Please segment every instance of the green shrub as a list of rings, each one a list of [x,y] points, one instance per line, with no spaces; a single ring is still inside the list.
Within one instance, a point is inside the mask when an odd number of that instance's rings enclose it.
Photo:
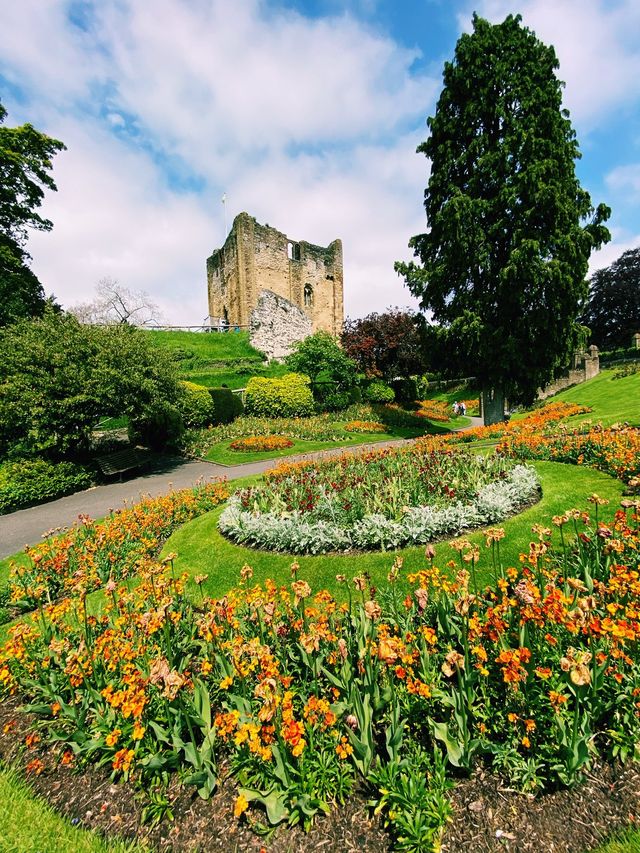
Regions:
[[[270,379],[259,377],[252,378],[247,385],[246,392],[245,409],[248,414],[265,417],[295,417],[308,416],[314,413],[315,409],[314,401],[310,386],[310,379],[304,374],[290,373],[279,379]]]
[[[57,498],[87,488],[93,481],[93,476],[90,470],[83,466],[70,462],[53,463],[40,458],[34,459],[5,462],[0,465],[0,513],[4,514],[21,508]]]
[[[230,423],[243,413],[244,407],[239,394],[234,394],[229,388],[209,388],[208,392],[212,400],[214,411],[212,423],[216,425]]]
[[[395,398],[394,390],[380,380],[373,380],[364,391],[364,399],[370,402],[377,403],[386,403],[393,402]]]
[[[184,393],[179,403],[178,407],[185,426],[189,428],[197,428],[207,426],[214,422],[215,414],[214,402],[207,388],[189,381],[182,381],[181,383]]]
[[[390,384],[395,394],[396,400],[401,403],[413,404],[416,400],[421,399],[418,395],[418,385],[416,379],[409,377],[403,377],[392,380]]]
[[[630,360],[636,360],[640,359],[640,350],[634,347],[627,348],[620,348],[608,351],[603,351],[599,353],[600,366],[603,367],[606,365],[619,361]]]
[[[326,394],[322,402],[322,407],[323,411],[341,411],[347,409],[351,402],[351,396],[349,392],[343,391],[333,391],[327,394]]]
[[[181,414],[174,406],[161,402],[161,403],[147,407],[137,416],[131,419],[128,431],[130,441],[134,444],[140,444],[155,450],[162,450],[176,445],[184,431],[184,426]]]
[[[358,404],[362,402],[362,390],[359,386],[355,386],[349,391],[350,400],[350,404]]]

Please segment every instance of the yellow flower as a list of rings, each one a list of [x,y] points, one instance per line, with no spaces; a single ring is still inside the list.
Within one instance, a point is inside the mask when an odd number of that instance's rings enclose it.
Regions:
[[[237,798],[235,802],[234,809],[234,815],[237,819],[247,810],[249,805],[248,801],[244,795],[240,794]]]
[[[226,690],[232,685],[233,681],[233,677],[231,676],[225,676],[227,677],[223,678],[219,685],[220,689],[225,690]]]
[[[137,721],[134,726],[132,736],[132,740],[141,740],[145,734],[146,728]]]

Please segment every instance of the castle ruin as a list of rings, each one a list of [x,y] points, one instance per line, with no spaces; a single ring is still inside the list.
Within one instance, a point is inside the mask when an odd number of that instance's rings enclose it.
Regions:
[[[270,301],[282,307],[283,300],[299,310],[291,312],[291,318],[301,312],[301,327],[289,329],[290,343],[301,338],[300,329],[307,326],[313,332],[324,330],[335,336],[340,336],[344,321],[342,243],[338,238],[325,248],[303,241],[295,241],[270,226],[260,224],[252,217],[244,212],[237,215],[222,248],[215,251],[207,260],[208,301],[212,326],[220,328],[250,328],[253,335],[256,325],[265,331],[264,298],[260,306],[259,316],[254,314],[263,294],[275,294],[279,299]],[[279,337],[286,332],[281,323],[276,323]]]

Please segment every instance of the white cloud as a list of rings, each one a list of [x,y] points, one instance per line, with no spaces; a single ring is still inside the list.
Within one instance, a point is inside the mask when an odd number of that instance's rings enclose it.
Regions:
[[[22,86],[26,105],[8,102],[11,123],[28,120],[67,143],[68,151],[56,157],[54,172],[60,192],[47,197],[44,213],[54,221],[53,233],[32,235],[29,246],[37,274],[64,304],[88,300],[98,279],[109,275],[131,289],[147,291],[175,323],[199,322],[206,313],[205,258],[223,241],[222,191],[229,193],[229,217],[243,209],[300,239],[326,244],[339,235],[345,246],[345,310],[353,316],[412,301],[393,271],[393,260],[410,257],[406,241],[425,226],[421,195],[427,179],[427,161],[414,151],[423,134],[411,131],[429,113],[439,82],[409,73],[416,54],[360,24],[348,15],[310,21],[295,12],[274,11],[258,0],[201,0],[188,4],[173,0],[157,0],[152,4],[121,0],[94,4],[85,30],[70,24],[63,13],[67,5],[55,0],[25,0],[14,5],[0,34],[1,72]],[[175,175],[186,171],[200,177],[201,186],[187,192]]]
[[[566,84],[563,100],[571,113],[572,119],[581,130],[590,130],[618,108],[632,105],[640,96],[640,4],[635,0],[620,0],[614,3],[606,0],[524,0],[517,6],[525,25],[534,30],[542,41],[555,47],[560,64],[558,75]],[[474,6],[480,15],[494,22],[500,21],[514,11],[511,0],[482,0]],[[467,14],[459,16],[460,25],[469,28],[471,16],[471,6]]]
[[[617,193],[621,196],[623,201],[632,202],[640,200],[640,163],[615,167],[606,177],[606,184],[613,192]]]
[[[589,266],[589,276],[593,275],[596,271],[610,266],[615,261],[625,252],[632,249],[640,248],[640,233],[634,235],[630,235],[620,231],[617,232],[612,230],[612,241],[591,255]]]
[[[57,157],[55,172],[59,193],[48,195],[43,211],[54,223],[53,233],[33,233],[28,247],[35,260],[33,266],[48,292],[53,292],[64,305],[91,300],[96,283],[103,277],[114,278],[131,289],[147,291],[161,307],[165,315],[177,323],[200,322],[206,314],[205,258],[214,242],[211,217],[197,196],[168,192],[154,166],[142,152],[135,152],[108,134],[96,122],[80,125],[74,121],[65,121],[55,131],[67,141],[68,150]]]

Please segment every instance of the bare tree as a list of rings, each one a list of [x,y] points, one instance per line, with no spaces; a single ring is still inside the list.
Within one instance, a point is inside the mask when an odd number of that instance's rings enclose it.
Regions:
[[[159,324],[163,323],[163,318],[158,307],[145,291],[133,291],[123,286],[116,280],[107,277],[100,280],[96,287],[96,299],[89,303],[81,303],[71,307],[70,312],[76,316],[80,322],[88,324],[104,324],[108,325],[125,324],[140,326]]]

